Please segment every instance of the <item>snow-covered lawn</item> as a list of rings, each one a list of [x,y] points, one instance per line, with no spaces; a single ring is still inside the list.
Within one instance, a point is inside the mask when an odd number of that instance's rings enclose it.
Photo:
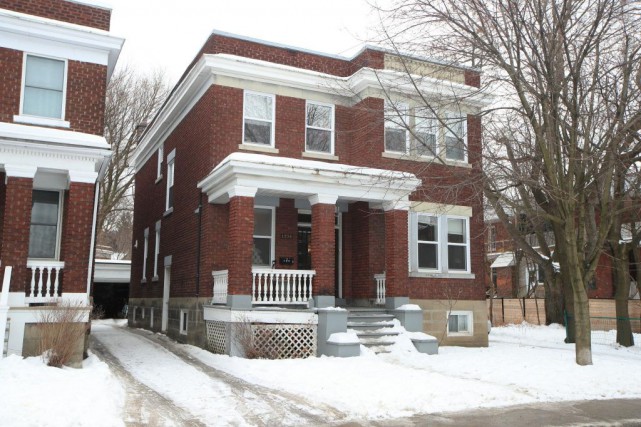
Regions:
[[[641,347],[625,348],[601,345],[593,345],[594,366],[580,367],[574,363],[574,346],[563,344],[564,330],[560,326],[543,327],[524,324],[492,328],[489,348],[440,347],[438,355],[430,356],[414,352],[409,341],[400,343],[392,353],[378,356],[371,354],[345,359],[324,357],[301,360],[251,360],[215,355],[193,346],[183,346],[189,353],[206,364],[251,383],[286,392],[332,407],[346,415],[345,419],[386,419],[422,413],[442,412],[550,401],[641,397]],[[0,424],[16,426],[45,425],[121,426],[124,401],[123,387],[103,363],[93,356],[86,361],[83,370],[48,368],[37,358],[23,359],[13,356],[0,361]],[[208,376],[156,344],[142,344],[117,324],[105,322],[101,325],[104,343],[111,341],[112,352],[134,377],[197,418],[206,422],[214,420],[229,424],[244,425],[249,421],[238,412],[242,405],[222,381]],[[634,338],[641,343],[641,334]]]

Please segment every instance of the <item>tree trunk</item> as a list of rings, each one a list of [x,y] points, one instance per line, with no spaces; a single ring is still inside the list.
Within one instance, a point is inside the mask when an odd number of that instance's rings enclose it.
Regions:
[[[553,278],[549,279],[546,276],[544,285],[545,289],[545,311],[546,319],[545,324],[548,325],[555,323],[560,324],[564,324],[563,301],[563,295],[560,277],[555,274]]]
[[[574,289],[573,295],[574,309],[574,322],[575,330],[575,341],[576,363],[583,366],[592,364],[591,343],[591,331],[589,309],[589,302],[586,291],[582,283],[575,283],[573,287]]]
[[[575,322],[576,322],[574,310],[574,300],[572,287],[569,282],[569,278],[562,277],[561,279],[563,282],[562,286],[564,298],[565,318],[567,321],[565,322],[566,330],[566,334],[565,343],[576,343],[576,333]]]
[[[617,343],[626,347],[634,346],[634,340],[629,317],[628,306],[630,280],[628,271],[629,268],[626,251],[618,250],[612,261],[613,265],[612,275],[615,288],[615,303],[617,322]]]

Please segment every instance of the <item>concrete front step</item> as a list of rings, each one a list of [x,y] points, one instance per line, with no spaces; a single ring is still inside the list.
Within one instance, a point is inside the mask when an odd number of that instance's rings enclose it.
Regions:
[[[390,347],[394,345],[399,332],[391,330],[387,331],[383,329],[392,329],[395,325],[395,316],[382,309],[372,308],[349,308],[347,328],[354,330],[359,338],[360,343],[369,348],[377,354],[390,352]]]
[[[356,330],[364,330],[362,331],[381,329],[388,328],[392,328],[396,325],[392,322],[378,322],[374,323],[364,322],[348,322],[347,325],[348,328]]]
[[[396,331],[378,332],[362,331],[358,331],[357,329],[356,333],[359,338],[365,338],[363,339],[372,338],[387,337],[398,336],[400,333]]]

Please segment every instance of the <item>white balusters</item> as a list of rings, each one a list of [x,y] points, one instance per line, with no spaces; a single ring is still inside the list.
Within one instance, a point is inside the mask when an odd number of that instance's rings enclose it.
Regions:
[[[220,271],[213,271],[212,274],[214,282],[213,287],[213,293],[212,304],[226,304],[227,300],[228,286],[228,270],[222,270]]]
[[[307,304],[308,300],[312,298],[312,281],[315,274],[315,270],[291,270],[260,268],[256,267],[252,269],[252,302],[255,304]]]
[[[31,270],[31,274],[30,287],[27,291],[26,302],[31,303],[46,302],[59,297],[60,274],[64,266],[64,262],[54,261],[30,261],[27,262],[27,268]]]
[[[385,304],[386,282],[386,273],[381,273],[383,274],[379,274],[373,275],[376,283],[376,304]]]

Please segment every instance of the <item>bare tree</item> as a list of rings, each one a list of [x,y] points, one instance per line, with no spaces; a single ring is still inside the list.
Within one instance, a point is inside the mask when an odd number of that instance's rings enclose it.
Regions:
[[[112,159],[106,171],[101,187],[98,217],[98,241],[102,244],[111,245],[118,236],[117,240],[122,240],[122,235],[131,235],[131,228],[122,231],[121,227],[131,227],[131,218],[133,206],[132,200],[134,175],[129,163],[130,157],[137,145],[137,138],[141,126],[148,122],[162,104],[168,94],[168,86],[164,76],[160,71],[150,75],[140,75],[133,68],[125,67],[113,74],[107,89],[105,111],[105,136],[112,149]],[[121,242],[112,249],[119,251],[131,245]]]
[[[516,242],[529,258],[556,274],[552,258],[533,249],[510,220],[513,212],[524,212],[535,233],[544,232],[538,224],[548,223],[555,236],[554,254],[558,262],[558,274],[576,330],[576,362],[581,365],[592,364],[587,285],[593,277],[616,214],[615,170],[621,165],[630,165],[639,161],[640,145],[638,132],[641,126],[640,22],[636,2],[603,0],[533,0],[525,2],[514,0],[392,0],[391,6],[381,9],[386,37],[396,49],[437,58],[443,61],[484,67],[483,90],[501,95],[500,105],[486,117],[484,130],[485,148],[492,155],[485,159],[484,188],[486,197]]]

